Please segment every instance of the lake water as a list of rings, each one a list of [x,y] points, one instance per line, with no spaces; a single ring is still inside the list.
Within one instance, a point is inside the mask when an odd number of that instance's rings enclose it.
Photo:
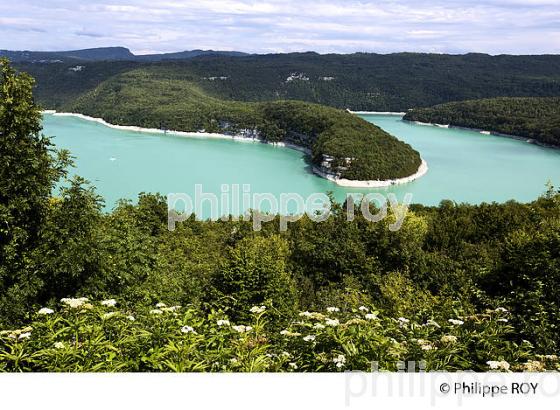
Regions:
[[[343,188],[311,173],[303,154],[295,150],[257,143],[207,138],[194,138],[116,130],[96,123],[72,117],[62,117],[45,114],[43,123],[45,135],[53,136],[54,143],[60,148],[66,148],[75,156],[76,168],[71,171],[89,180],[104,198],[110,210],[119,198],[136,199],[139,192],[180,193],[195,194],[195,184],[201,184],[203,192],[223,193],[222,185],[249,184],[251,193],[270,193],[278,197],[282,193],[297,193],[305,197],[317,192],[332,191],[337,199],[343,201],[347,193],[394,192],[400,202],[406,193],[413,193],[413,202],[434,206],[444,199],[472,203],[514,200],[525,202],[532,201],[545,191],[547,180],[560,186],[560,150],[541,147],[509,138],[482,134],[472,131],[423,126],[404,122],[399,116],[383,115],[361,115],[366,119],[413,146],[429,164],[428,174],[409,184],[380,189],[363,189]]]

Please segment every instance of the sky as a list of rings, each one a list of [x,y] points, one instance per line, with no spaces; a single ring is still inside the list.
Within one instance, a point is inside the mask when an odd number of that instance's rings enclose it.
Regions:
[[[19,50],[63,50],[110,46],[126,46],[136,54],[171,52],[195,49],[234,50],[256,53],[269,53],[303,51],[326,53],[376,52],[385,53],[406,51],[415,52],[453,53],[480,52],[494,54],[529,54],[560,53],[560,0],[406,0],[375,1],[331,0],[317,1],[295,0],[212,0],[179,1],[165,0],[0,0],[0,49]]]

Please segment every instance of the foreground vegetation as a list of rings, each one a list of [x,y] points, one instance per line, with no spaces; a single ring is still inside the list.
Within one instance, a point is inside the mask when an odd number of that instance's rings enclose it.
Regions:
[[[0,331],[0,371],[73,371],[131,371],[218,372],[299,371],[402,370],[405,363],[415,362],[416,370],[431,371],[439,370],[526,371],[560,370],[560,362],[557,355],[537,355],[532,344],[525,340],[519,344],[508,341],[514,329],[508,323],[509,313],[501,307],[481,314],[426,321],[420,316],[392,318],[363,305],[349,311],[342,311],[337,307],[327,307],[324,312],[299,311],[281,331],[270,324],[267,306],[254,306],[249,309],[250,317],[242,324],[235,324],[222,312],[203,313],[195,309],[159,303],[151,308],[122,309],[114,298],[94,303],[85,298],[61,300],[62,308],[57,312],[48,308],[39,309],[31,325],[21,329]]]
[[[329,169],[322,169],[344,178],[359,180],[382,180],[406,177],[416,173],[421,162],[419,154],[409,146],[372,124],[345,111],[309,103],[293,101],[283,101],[256,103],[233,102],[211,97],[206,94],[187,77],[179,76],[172,70],[164,71],[153,69],[133,70],[107,80],[92,91],[81,96],[67,110],[102,118],[111,123],[122,125],[133,125],[151,128],[163,128],[184,131],[199,131],[241,134],[252,137],[257,136],[266,142],[286,142],[310,149],[312,163],[319,168],[327,157],[331,159]]]
[[[349,223],[342,205],[334,205],[331,218],[318,224],[305,217],[289,225],[287,232],[278,232],[278,220],[265,224],[260,232],[253,231],[251,221],[198,221],[191,217],[172,231],[167,230],[167,204],[161,195],[140,194],[137,204],[122,200],[111,213],[102,213],[102,198],[81,178],[65,181],[70,153],[54,151],[49,139],[40,134],[40,112],[31,99],[32,79],[22,73],[18,76],[4,63],[0,91],[0,340],[0,369],[7,371],[35,370],[56,371],[187,371],[306,371],[368,369],[373,359],[382,369],[395,370],[399,360],[425,360],[428,369],[519,370],[557,369],[560,346],[560,288],[560,194],[553,187],[532,203],[464,205],[445,201],[437,207],[413,206],[399,231],[389,229],[393,216],[374,224],[360,217]],[[61,181],[65,187],[53,198],[52,189]]]
[[[413,109],[405,115],[404,120],[443,124],[480,129],[531,139],[543,144],[556,146],[560,147],[560,98],[553,97],[547,98],[528,97],[524,98],[499,98],[456,102],[439,105],[429,108]]]

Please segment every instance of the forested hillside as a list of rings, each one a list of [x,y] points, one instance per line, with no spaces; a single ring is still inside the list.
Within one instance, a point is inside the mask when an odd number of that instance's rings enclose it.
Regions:
[[[358,180],[382,180],[406,177],[415,173],[421,162],[419,154],[409,146],[372,124],[346,111],[304,102],[286,101],[251,103],[228,101],[208,96],[190,75],[178,75],[176,71],[165,67],[148,67],[125,72],[111,78],[61,109],[102,118],[113,124],[160,128],[184,131],[199,131],[243,134],[269,142],[288,142],[311,150],[314,165],[343,178]],[[323,165],[327,157],[329,161],[327,170]]]
[[[428,108],[414,109],[405,114],[404,120],[443,124],[480,129],[532,139],[546,145],[560,146],[560,98],[497,98],[448,103]]]
[[[321,55],[314,53],[294,53],[244,56],[201,56],[186,60],[155,62],[134,62],[130,61],[70,63],[18,63],[18,67],[37,78],[36,97],[46,108],[60,108],[117,73],[147,65],[173,72],[176,77],[188,77],[207,93],[217,98],[246,101],[264,101],[282,99],[294,99],[356,110],[399,111],[453,101],[505,96],[560,96],[560,56],[553,55],[533,56],[491,56],[482,54],[450,55],[405,53],[384,55],[377,54]],[[77,64],[84,66],[80,71],[74,71]]]

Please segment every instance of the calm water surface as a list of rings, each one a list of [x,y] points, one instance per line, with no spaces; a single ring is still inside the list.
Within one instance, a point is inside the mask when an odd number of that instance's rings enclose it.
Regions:
[[[294,150],[262,144],[206,138],[193,138],[116,130],[99,124],[77,118],[44,115],[44,134],[52,136],[57,147],[69,149],[76,158],[76,168],[71,171],[89,180],[104,198],[110,210],[119,198],[136,199],[138,192],[158,192],[166,195],[171,192],[183,192],[194,196],[194,184],[202,184],[204,192],[221,193],[222,184],[250,184],[251,193],[271,193],[278,197],[281,193],[294,192],[306,197],[312,193],[333,191],[337,199],[343,200],[347,193],[394,192],[400,201],[408,191],[413,194],[413,202],[434,206],[444,199],[472,203],[514,200],[525,202],[533,200],[544,192],[548,180],[560,186],[560,150],[545,148],[510,138],[486,135],[471,131],[430,127],[403,122],[399,116],[379,115],[362,115],[368,120],[413,146],[429,164],[429,173],[413,183],[382,189],[352,189],[340,187],[311,173],[302,153]]]

